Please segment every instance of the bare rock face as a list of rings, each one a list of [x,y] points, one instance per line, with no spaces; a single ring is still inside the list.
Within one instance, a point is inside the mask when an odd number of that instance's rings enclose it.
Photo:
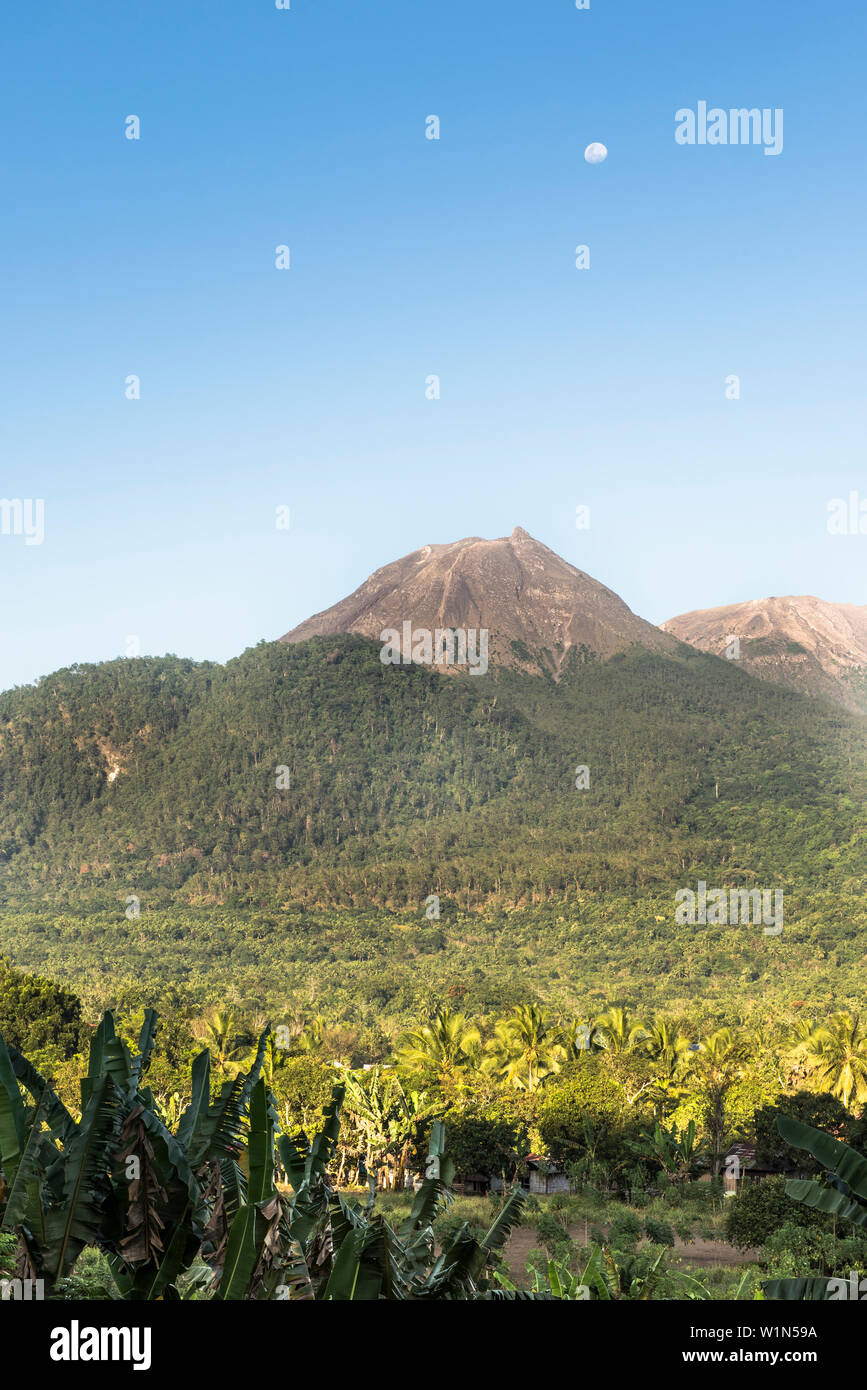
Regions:
[[[733,645],[732,638],[739,638],[739,662],[755,676],[813,695],[824,695],[852,710],[864,710],[867,693],[867,606],[828,602],[812,596],[762,598],[707,610],[698,610],[675,617],[662,625],[663,630],[704,651],[723,656]]]
[[[637,643],[655,650],[675,650],[674,639],[633,613],[617,595],[518,528],[509,537],[490,540],[473,537],[451,543],[426,546],[376,571],[353,594],[291,630],[281,640],[294,643],[320,634],[355,633],[380,642],[386,630],[402,631],[406,622],[415,630],[488,630],[490,663],[558,674],[570,648],[604,658]]]

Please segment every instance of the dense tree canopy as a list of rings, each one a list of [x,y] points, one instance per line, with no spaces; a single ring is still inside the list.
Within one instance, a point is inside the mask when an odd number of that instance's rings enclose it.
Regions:
[[[0,900],[7,904],[135,910],[128,897],[150,907],[173,905],[407,907],[437,896],[458,906],[513,905],[693,881],[710,874],[733,886],[780,885],[812,875],[843,888],[865,872],[858,831],[865,786],[865,721],[755,680],[730,664],[692,651],[667,657],[638,649],[605,662],[574,662],[561,682],[505,671],[478,678],[444,677],[423,667],[383,667],[373,642],[342,636],[291,646],[264,643],[223,666],[168,657],[125,660],[65,670],[0,696]],[[575,789],[577,765],[590,767],[590,787]]]
[[[62,1058],[70,1058],[82,1047],[87,1030],[83,1022],[81,1003],[75,994],[49,980],[13,969],[8,961],[0,955],[0,1033],[12,1046],[34,1050],[50,1047]]]

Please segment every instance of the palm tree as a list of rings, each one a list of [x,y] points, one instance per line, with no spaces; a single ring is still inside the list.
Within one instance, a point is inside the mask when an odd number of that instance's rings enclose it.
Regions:
[[[595,1025],[595,1034],[604,1050],[616,1053],[632,1051],[645,1041],[648,1036],[648,1030],[640,1023],[634,1023],[623,1008],[613,1007],[597,1019]]]
[[[478,1054],[481,1044],[481,1039],[478,1029],[468,1024],[465,1015],[441,1008],[432,1020],[420,1028],[406,1033],[397,1041],[396,1056],[399,1065],[408,1072],[417,1073],[430,1082],[443,1088],[460,1084],[461,1077]]]
[[[209,1015],[197,1021],[193,1026],[193,1034],[206,1045],[212,1054],[216,1070],[226,1076],[235,1076],[242,1066],[241,1055],[243,1049],[241,1044],[235,1044],[235,1038],[237,1017],[234,1007],[215,1007]]]
[[[823,1090],[828,1091],[850,1109],[853,1101],[863,1103],[867,1098],[867,1029],[858,1016],[845,1012],[838,1012],[829,1018],[827,1025],[814,1028],[802,1044],[805,1061]]]
[[[699,1042],[685,1057],[684,1064],[688,1079],[693,1083],[693,1091],[703,1100],[705,1121],[709,1135],[713,1162],[713,1175],[718,1176],[721,1167],[727,1117],[726,1104],[729,1091],[743,1073],[746,1051],[743,1040],[734,1036],[729,1028],[720,1028]]]
[[[307,1021],[302,1030],[297,1036],[297,1046],[299,1051],[310,1052],[321,1050],[323,1044],[323,1036],[326,1025],[322,1015],[318,1014]]]
[[[805,1082],[810,1068],[806,1061],[810,1040],[820,1026],[815,1019],[805,1017],[796,1019],[786,1030],[781,1043],[779,1062],[780,1071],[783,1078],[783,1089],[796,1090],[801,1088]]]
[[[515,1008],[510,1016],[496,1023],[493,1037],[487,1045],[487,1056],[483,1064],[485,1070],[497,1072],[508,1084],[532,1093],[547,1076],[559,1070],[565,1057],[565,1050],[560,1041],[560,1029],[536,1005],[522,1005]]]
[[[560,1028],[559,1038],[564,1050],[564,1060],[569,1061],[578,1060],[588,1052],[600,1050],[601,1044],[594,1031],[594,1025],[591,1021],[574,1019],[568,1022],[561,1023]]]
[[[647,1027],[647,1035],[642,1044],[643,1049],[655,1064],[659,1073],[667,1080],[672,1080],[682,1068],[690,1049],[690,1039],[668,1020],[660,1017],[651,1019]]]

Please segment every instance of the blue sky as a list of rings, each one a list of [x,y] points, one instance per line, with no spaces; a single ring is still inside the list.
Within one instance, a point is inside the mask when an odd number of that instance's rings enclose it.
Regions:
[[[574,0],[298,1],[282,12],[269,0],[152,0],[134,7],[92,0],[85,6],[20,6],[2,19],[3,313],[0,371],[0,497],[45,498],[45,543],[0,534],[0,688],[31,680],[62,665],[121,655],[131,634],[145,651],[224,659],[341,598],[377,567],[427,542],[507,534],[518,524],[611,587],[647,619],[767,594],[806,593],[867,603],[867,536],[827,534],[827,501],[855,490],[865,499],[863,6],[739,1],[723,6]],[[708,105],[783,108],[784,152],[775,158],[754,147],[682,147],[674,141],[676,109]],[[583,162],[590,141],[608,145],[605,164]],[[590,245],[590,270],[575,269],[575,245]],[[141,140],[123,138],[128,115],[141,117]],[[425,140],[425,117],[439,115],[441,139]],[[124,398],[128,375],[141,377],[141,400]],[[590,530],[575,529],[576,505],[590,506]],[[727,375],[740,376],[740,400],[725,399]],[[274,267],[279,244],[291,247],[291,269]],[[440,400],[424,397],[429,374],[440,376]],[[290,530],[275,528],[277,506],[291,508]]]

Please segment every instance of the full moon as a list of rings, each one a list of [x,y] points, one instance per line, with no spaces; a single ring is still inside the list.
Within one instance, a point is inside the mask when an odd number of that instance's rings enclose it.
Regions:
[[[595,142],[588,145],[585,150],[584,155],[585,161],[591,164],[597,164],[601,163],[607,158],[608,152],[607,147],[601,143]]]

